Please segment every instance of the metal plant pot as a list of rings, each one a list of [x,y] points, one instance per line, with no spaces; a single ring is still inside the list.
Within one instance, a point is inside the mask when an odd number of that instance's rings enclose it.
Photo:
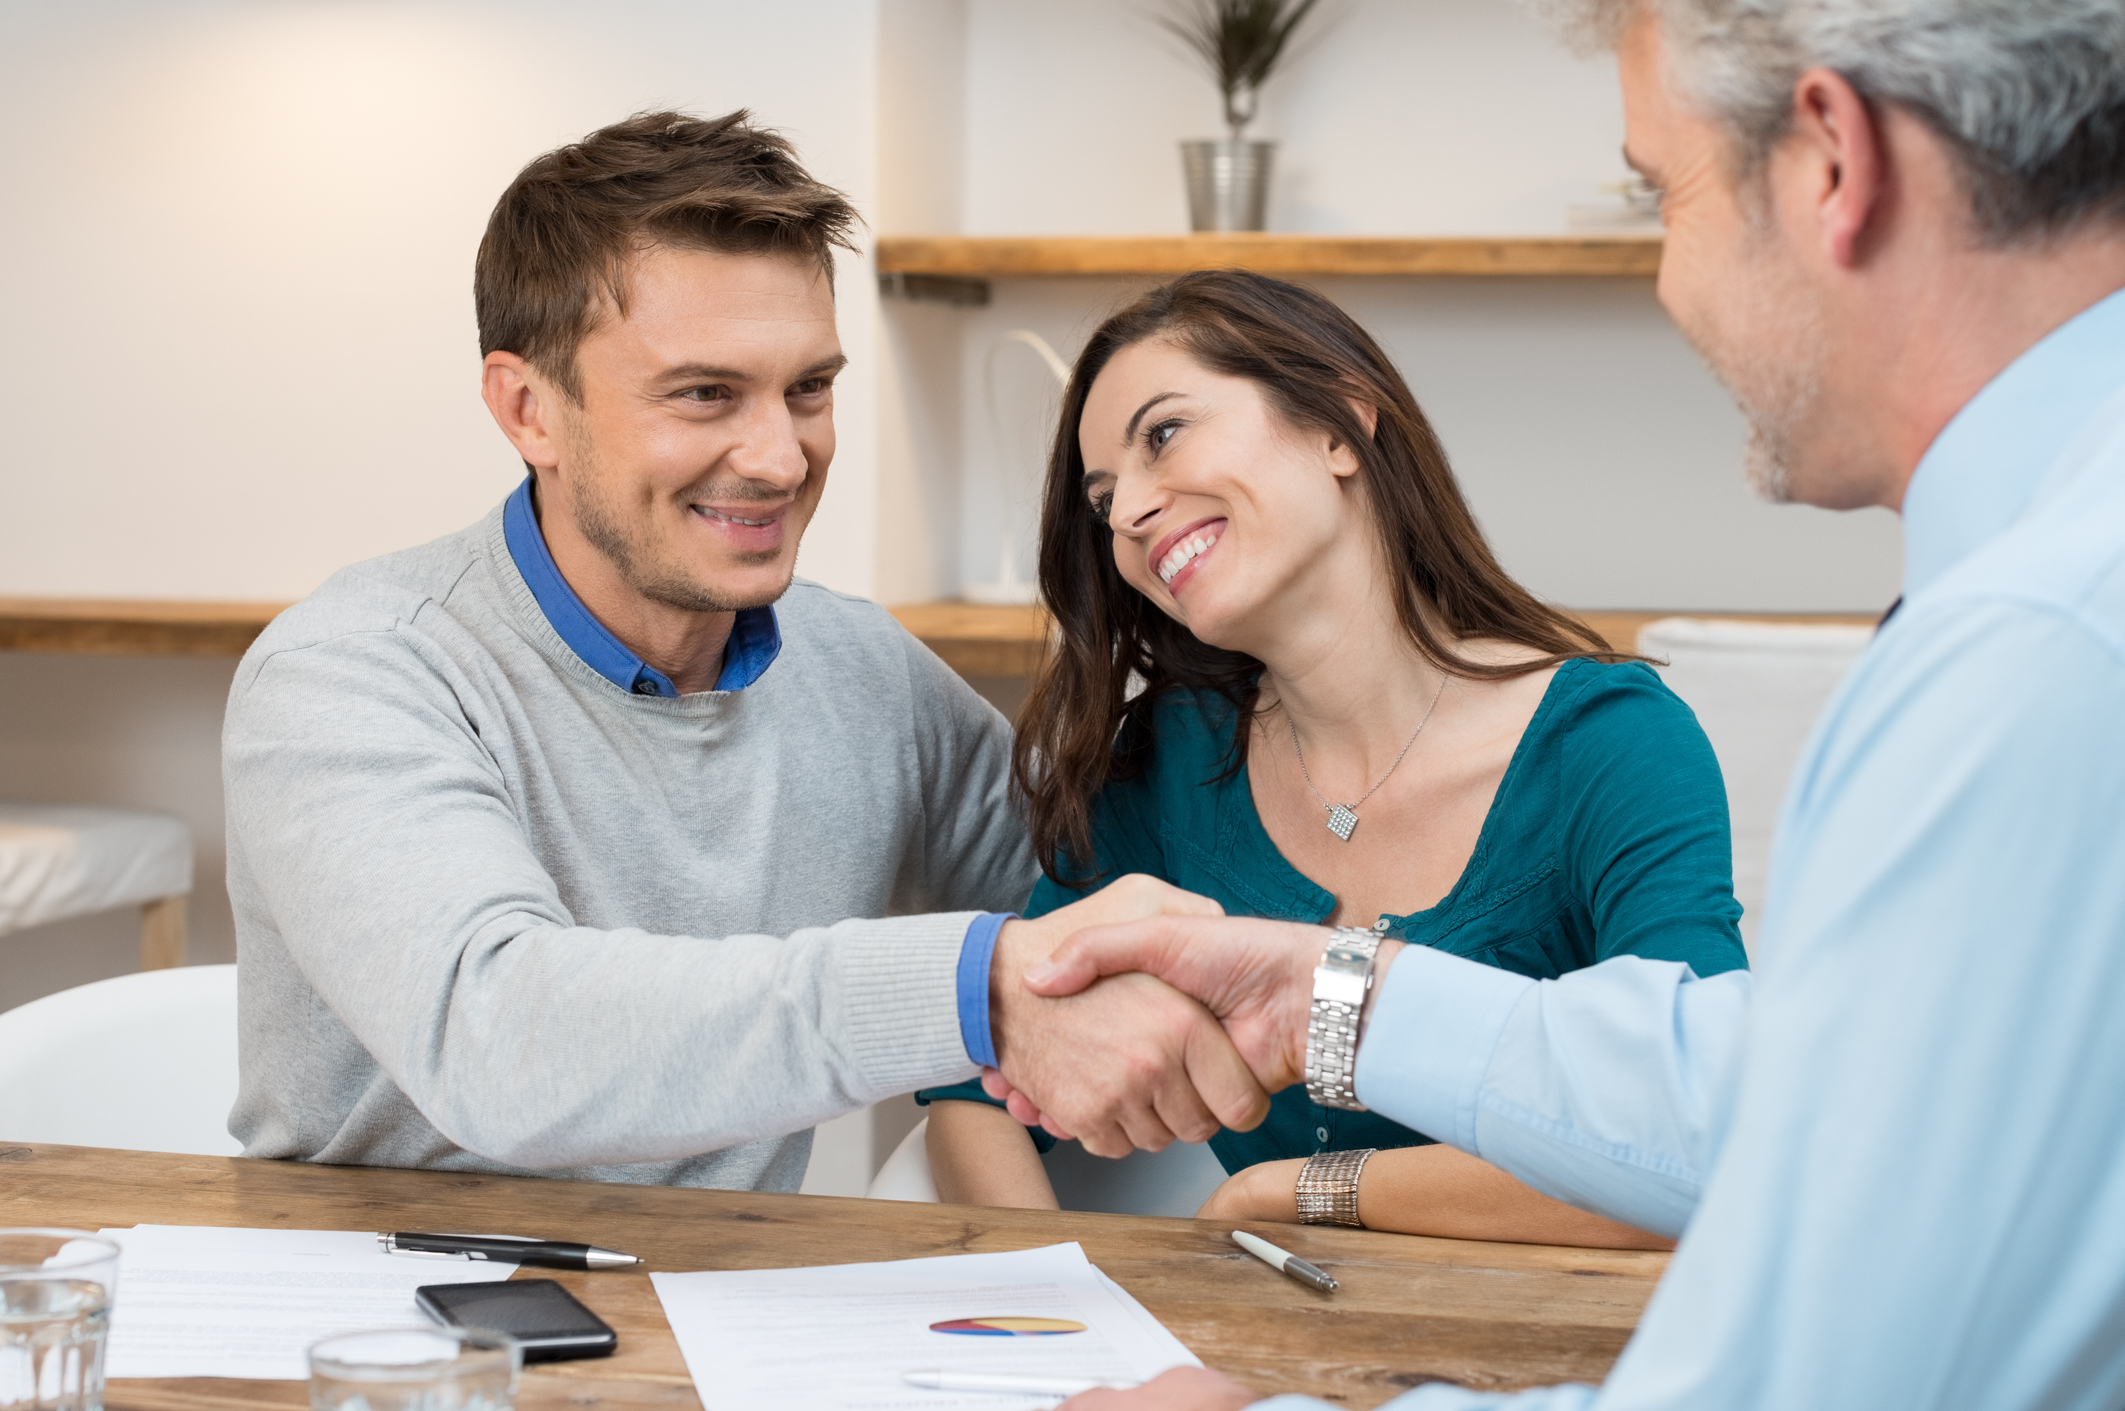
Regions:
[[[1264,231],[1265,227],[1266,198],[1275,144],[1271,141],[1214,140],[1185,141],[1181,145],[1188,190],[1191,228],[1198,232]]]

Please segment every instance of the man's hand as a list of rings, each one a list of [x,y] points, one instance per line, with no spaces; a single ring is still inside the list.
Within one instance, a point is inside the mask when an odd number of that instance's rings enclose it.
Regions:
[[[1303,1079],[1314,971],[1327,939],[1322,927],[1264,920],[1183,915],[1165,915],[1078,932],[1056,948],[1047,965],[1030,967],[1025,982],[1034,992],[1051,997],[1074,994],[1101,977],[1142,970],[1199,999],[1219,1018],[1262,1087],[1271,1094]],[[1047,1125],[1034,1095],[1014,1089],[1006,1072],[1002,1081],[985,1078],[985,1085],[1022,1123]],[[1383,973],[1402,943],[1383,940],[1375,974]]]
[[[1049,997],[1075,994],[1100,977],[1135,971],[1146,972],[1201,1000],[1222,1021],[1263,1086],[1273,1092],[1302,1080],[1314,973],[1327,938],[1321,927],[1253,919],[1166,915],[1079,931],[1056,947],[1047,964],[1030,968],[1025,978],[1031,991]]]
[[[1146,975],[1126,975],[1092,986],[1090,977],[1056,997],[1036,997],[1024,982],[1027,968],[1041,963],[1074,932],[1171,912],[1206,920],[1223,915],[1216,903],[1143,876],[1129,876],[1078,903],[1033,921],[1009,921],[1000,933],[991,970],[992,1026],[1001,1073],[1022,1103],[1039,1103],[1045,1114],[1040,1123],[1059,1136],[1075,1135],[1094,1154],[1119,1157],[1135,1147],[1159,1150],[1175,1139],[1203,1141],[1223,1125],[1246,1131],[1266,1116],[1268,1098],[1213,1016],[1202,1005]]]
[[[1099,1390],[1081,1393],[1062,1403],[1058,1411],[1236,1411],[1261,1399],[1256,1393],[1217,1372],[1198,1367],[1180,1367],[1167,1371],[1139,1388],[1125,1391]]]

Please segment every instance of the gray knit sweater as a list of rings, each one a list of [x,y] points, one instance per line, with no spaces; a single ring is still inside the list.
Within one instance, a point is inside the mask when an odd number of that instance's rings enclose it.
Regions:
[[[254,1157],[794,1191],[804,1175],[813,1124],[885,1096],[970,1075],[955,1007],[955,962],[972,912],[1021,906],[1035,876],[1025,835],[1006,801],[1008,725],[878,606],[799,581],[777,606],[784,648],[749,689],[665,698],[631,695],[591,670],[553,632],[509,556],[498,510],[466,532],[345,570],[266,629],[237,670],[224,732],[229,870],[241,966],[241,1087],[230,1128]]]

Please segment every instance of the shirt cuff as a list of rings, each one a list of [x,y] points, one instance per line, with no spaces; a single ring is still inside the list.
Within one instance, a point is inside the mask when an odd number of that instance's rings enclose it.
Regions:
[[[987,913],[977,916],[968,926],[958,961],[956,981],[958,1018],[963,1043],[970,1061],[985,1068],[997,1065],[990,1021],[990,973],[995,945],[1001,926],[1015,914]]]
[[[1401,949],[1381,984],[1356,1060],[1354,1079],[1356,1094],[1366,1107],[1438,1140],[1475,1154],[1477,1101],[1508,1016],[1537,981],[1414,943]]]

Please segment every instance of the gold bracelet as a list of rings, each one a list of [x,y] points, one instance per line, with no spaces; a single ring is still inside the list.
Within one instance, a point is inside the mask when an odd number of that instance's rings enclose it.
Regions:
[[[1358,1210],[1358,1187],[1362,1168],[1376,1149],[1363,1149],[1317,1153],[1309,1158],[1299,1173],[1296,1192],[1298,1213],[1302,1223],[1339,1225],[1363,1229]]]

